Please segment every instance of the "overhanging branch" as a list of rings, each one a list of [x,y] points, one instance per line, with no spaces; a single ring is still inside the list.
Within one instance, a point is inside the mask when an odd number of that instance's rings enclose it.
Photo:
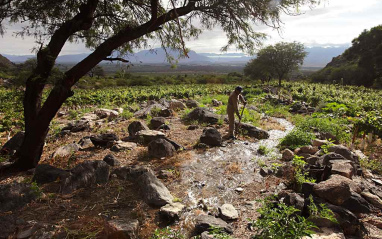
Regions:
[[[125,62],[123,63],[128,63],[131,61],[121,58],[117,58],[119,57],[115,58],[105,58],[102,60],[108,61],[112,61],[110,62],[116,61]]]

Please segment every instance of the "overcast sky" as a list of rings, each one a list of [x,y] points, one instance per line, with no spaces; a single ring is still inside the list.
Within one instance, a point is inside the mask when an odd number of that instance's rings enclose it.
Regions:
[[[281,33],[271,29],[262,27],[256,27],[256,29],[269,35],[269,39],[265,41],[265,44],[272,44],[281,41],[298,41],[310,47],[315,46],[331,46],[350,45],[352,39],[356,37],[365,29],[369,29],[382,23],[382,0],[326,0],[318,6],[311,10],[309,9],[303,10],[301,15],[297,16],[282,16],[283,25]],[[13,37],[14,29],[20,28],[20,26],[8,26],[8,31],[0,40],[0,54],[26,55],[31,54],[31,50],[35,46],[34,39],[30,38],[17,38]],[[226,43],[225,34],[219,28],[212,31],[205,32],[196,40],[187,42],[187,46],[193,50],[200,53],[204,52],[219,53],[220,48]],[[67,44],[60,55],[69,54],[76,54],[90,52],[81,44]],[[235,52],[235,48],[231,48],[228,52]]]

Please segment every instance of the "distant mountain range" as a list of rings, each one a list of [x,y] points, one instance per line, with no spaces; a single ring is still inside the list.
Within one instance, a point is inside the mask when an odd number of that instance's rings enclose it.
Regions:
[[[197,53],[191,50],[188,54],[189,58],[184,58],[178,59],[179,64],[204,65],[216,64],[243,65],[253,58],[253,56],[247,56],[242,53],[224,53],[220,54],[212,53]],[[335,57],[343,53],[348,47],[315,47],[305,49],[309,53],[304,62],[304,67],[323,67]],[[165,51],[161,48],[150,50],[143,50],[133,54],[124,57],[134,64],[167,64],[166,55]],[[56,63],[62,64],[79,62],[90,54],[84,53],[83,54],[63,55],[59,56]],[[3,56],[16,63],[20,63],[26,61],[27,59],[35,57],[34,55],[11,55],[3,54]],[[179,55],[177,52],[169,50],[168,53],[177,59]]]

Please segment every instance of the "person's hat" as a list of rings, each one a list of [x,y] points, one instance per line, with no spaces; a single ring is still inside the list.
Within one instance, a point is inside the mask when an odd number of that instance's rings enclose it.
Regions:
[[[240,86],[238,86],[234,89],[240,92],[244,89]]]

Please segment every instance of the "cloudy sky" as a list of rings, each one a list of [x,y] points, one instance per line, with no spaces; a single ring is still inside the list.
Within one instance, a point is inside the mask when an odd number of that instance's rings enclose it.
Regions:
[[[381,15],[382,9],[382,0],[324,0],[321,4],[313,9],[304,9],[299,16],[282,16],[283,25],[281,33],[271,29],[263,27],[256,27],[256,29],[269,35],[269,37],[264,44],[272,44],[281,41],[298,41],[303,43],[307,46],[335,46],[350,45],[352,39],[356,37],[365,29],[369,29],[374,26],[382,24],[382,19]],[[0,54],[26,55],[31,53],[32,48],[35,46],[34,39],[30,38],[15,38],[13,33],[15,29],[19,29],[21,26],[8,26],[8,32],[2,37],[0,37]],[[211,31],[205,32],[196,40],[187,42],[187,47],[197,52],[204,52],[219,53],[220,48],[226,43],[225,34],[219,29],[215,29]],[[89,51],[81,44],[67,44],[64,48],[61,54],[77,54]],[[229,52],[236,52],[233,47]]]

